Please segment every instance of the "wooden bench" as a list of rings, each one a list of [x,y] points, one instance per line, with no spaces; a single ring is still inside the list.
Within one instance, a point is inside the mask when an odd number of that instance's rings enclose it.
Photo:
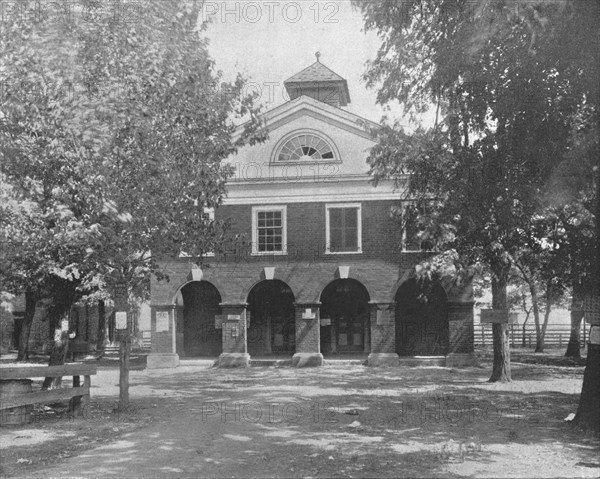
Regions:
[[[97,374],[97,366],[93,364],[77,363],[79,364],[68,364],[57,366],[39,366],[35,365],[21,366],[0,366],[0,384],[8,384],[12,381],[16,382],[24,379],[52,377],[73,376],[73,387],[47,390],[35,389],[29,392],[16,394],[6,392],[4,387],[0,397],[0,410],[8,409],[36,404],[60,402],[66,400],[70,400],[69,407],[75,416],[81,416],[88,406],[90,398],[91,376]],[[80,376],[84,377],[83,386],[80,382]]]

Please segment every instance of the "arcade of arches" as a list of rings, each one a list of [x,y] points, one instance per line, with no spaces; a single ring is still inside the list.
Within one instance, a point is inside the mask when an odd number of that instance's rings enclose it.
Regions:
[[[472,353],[468,328],[472,328],[472,303],[453,304],[440,284],[421,287],[414,278],[404,281],[397,290],[393,302],[385,303],[373,301],[365,285],[356,279],[338,278],[331,281],[322,288],[318,301],[310,303],[298,302],[293,290],[286,282],[278,279],[262,279],[250,289],[245,302],[234,304],[223,302],[221,293],[213,283],[203,280],[186,282],[177,293],[174,307],[155,307],[153,317],[152,356],[218,357],[217,366],[248,366],[251,357],[278,356],[292,356],[292,365],[321,365],[324,356],[369,354],[368,365],[398,364],[402,357],[430,356],[443,357],[455,353]],[[172,309],[175,324],[169,327],[167,319]]]

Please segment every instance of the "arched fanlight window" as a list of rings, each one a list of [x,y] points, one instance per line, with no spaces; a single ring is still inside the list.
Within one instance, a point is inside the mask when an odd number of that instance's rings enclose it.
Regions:
[[[308,134],[302,134],[288,140],[282,147],[279,152],[277,159],[283,162],[291,161],[318,160],[334,160],[334,154],[330,145],[324,140],[316,135]]]

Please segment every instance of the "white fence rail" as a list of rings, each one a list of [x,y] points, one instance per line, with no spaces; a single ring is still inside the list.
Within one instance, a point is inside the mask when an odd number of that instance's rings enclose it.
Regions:
[[[522,325],[509,325],[509,336],[511,347],[516,346],[535,347],[536,339],[535,324],[527,324],[524,334]],[[567,324],[562,325],[548,325],[545,335],[545,340],[544,342],[546,346],[566,347],[570,337],[571,327]],[[474,329],[474,340],[476,346],[491,346],[493,343],[492,329],[491,324],[475,324]],[[587,340],[588,332],[588,324],[582,323],[579,339],[583,348]]]

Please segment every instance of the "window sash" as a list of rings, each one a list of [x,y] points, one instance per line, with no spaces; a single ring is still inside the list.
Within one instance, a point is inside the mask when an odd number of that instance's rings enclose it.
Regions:
[[[258,251],[262,252],[279,251],[283,251],[283,228],[282,211],[261,211],[257,212]]]
[[[357,252],[360,250],[359,245],[359,218],[360,208],[355,206],[350,207],[332,207],[328,208],[329,220],[329,252]]]
[[[266,254],[270,253],[277,254],[285,254],[286,250],[286,214],[285,207],[277,207],[273,208],[265,207],[253,208],[253,243],[252,250],[253,254]]]

